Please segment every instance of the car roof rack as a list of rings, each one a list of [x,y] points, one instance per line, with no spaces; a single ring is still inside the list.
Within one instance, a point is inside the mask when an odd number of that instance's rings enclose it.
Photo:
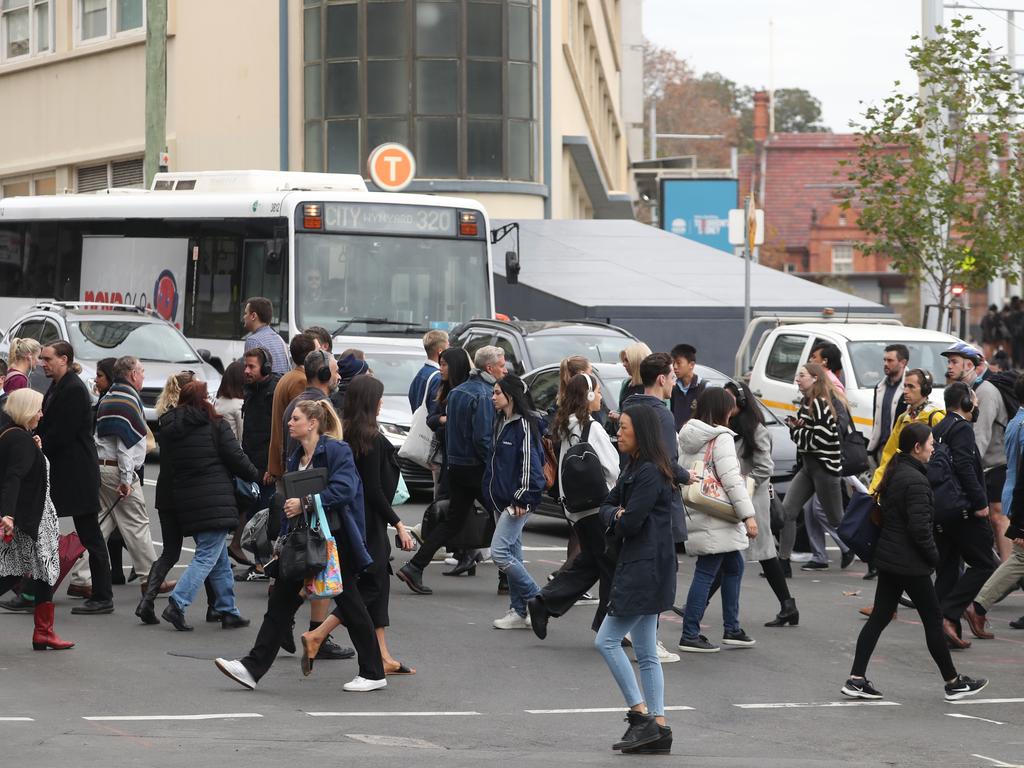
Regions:
[[[33,304],[30,309],[55,311],[63,314],[70,310],[93,310],[123,312],[152,316],[159,316],[153,310],[130,304],[112,304],[100,302],[45,300]]]

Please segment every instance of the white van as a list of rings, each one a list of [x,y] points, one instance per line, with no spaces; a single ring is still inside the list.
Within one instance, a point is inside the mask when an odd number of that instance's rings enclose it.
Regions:
[[[959,340],[954,336],[943,332],[893,325],[866,323],[808,323],[779,326],[764,334],[754,354],[749,383],[752,393],[781,419],[796,412],[800,395],[794,381],[797,370],[809,358],[812,347],[819,342],[836,343],[842,354],[842,365],[847,397],[857,426],[865,436],[870,436],[873,424],[874,389],[883,376],[882,361],[885,346],[897,343],[906,345],[910,351],[909,368],[921,368],[932,373],[935,384],[930,400],[942,406],[942,390],[945,381],[946,359],[940,353]]]

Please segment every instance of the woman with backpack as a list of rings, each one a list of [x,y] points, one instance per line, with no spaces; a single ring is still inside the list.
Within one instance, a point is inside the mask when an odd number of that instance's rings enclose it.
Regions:
[[[987,685],[987,679],[974,679],[958,674],[952,662],[943,629],[942,615],[931,576],[940,559],[933,533],[933,497],[926,466],[933,452],[934,440],[930,427],[921,423],[910,423],[900,432],[897,452],[889,462],[877,485],[875,496],[881,512],[881,529],[874,553],[874,564],[878,571],[876,590],[872,612],[859,635],[850,676],[840,692],[852,698],[880,700],[883,696],[865,677],[867,666],[881,633],[892,619],[901,594],[905,591],[914,603],[924,628],[928,649],[945,682],[945,700],[954,701],[975,695]]]
[[[494,562],[507,577],[509,589],[510,607],[506,614],[492,622],[496,629],[528,629],[527,601],[541,592],[522,562],[522,531],[530,514],[539,502],[545,486],[543,470],[544,456],[535,414],[524,383],[519,377],[509,374],[494,384],[492,400],[499,417],[496,423],[493,452],[484,472],[482,483],[483,496],[491,512],[497,516],[496,525],[491,544],[491,555]]]

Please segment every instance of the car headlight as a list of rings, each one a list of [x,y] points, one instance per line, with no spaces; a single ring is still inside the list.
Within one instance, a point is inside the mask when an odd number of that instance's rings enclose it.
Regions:
[[[392,435],[398,437],[403,437],[407,436],[409,429],[400,425],[384,422],[379,422],[379,429],[387,435]]]

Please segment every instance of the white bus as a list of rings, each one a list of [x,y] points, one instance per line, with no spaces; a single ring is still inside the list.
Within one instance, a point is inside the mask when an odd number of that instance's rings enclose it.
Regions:
[[[41,299],[149,306],[179,327],[197,347],[208,349],[225,362],[240,356],[243,343],[242,304],[248,296],[265,296],[274,302],[274,326],[287,338],[303,328],[319,324],[336,336],[379,337],[421,334],[431,328],[447,329],[475,317],[492,317],[495,309],[488,218],[480,203],[466,199],[398,193],[370,193],[358,175],[249,171],[157,174],[151,190],[108,190],[101,193],[0,199],[0,324],[5,330],[22,311]]]

